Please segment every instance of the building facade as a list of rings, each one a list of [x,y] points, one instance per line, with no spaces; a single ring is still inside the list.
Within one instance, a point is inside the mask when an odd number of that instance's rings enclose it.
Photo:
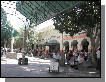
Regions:
[[[55,52],[62,51],[60,52],[67,51],[68,52],[70,50],[75,50],[76,49],[81,50],[85,51],[83,50],[87,51],[91,50],[91,45],[90,38],[89,38],[82,32],[77,34],[72,37],[68,34],[67,34],[64,32],[63,34],[61,33],[57,30],[56,30],[54,25],[51,25],[41,30],[43,34],[42,33],[42,38],[40,42],[39,43],[44,47],[51,52]]]

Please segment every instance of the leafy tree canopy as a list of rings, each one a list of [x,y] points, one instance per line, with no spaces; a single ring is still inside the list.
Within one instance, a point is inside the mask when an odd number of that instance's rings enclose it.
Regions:
[[[59,14],[53,18],[54,22],[55,29],[59,30],[61,33],[65,32],[69,34],[71,35],[69,36],[72,36],[78,33],[79,32],[80,32],[84,31],[86,35],[90,38],[91,42],[92,50],[92,60],[94,67],[96,64],[96,57],[95,53],[96,55],[96,50],[98,47],[99,45],[100,47],[100,20],[101,22],[100,17],[100,13],[101,13],[100,9],[101,5],[100,1],[86,1],[82,2],[78,4],[72,8],[69,9]]]
[[[12,34],[14,38],[16,35],[17,37],[18,32],[14,29],[14,31],[12,33],[13,28],[10,23],[11,22],[7,21],[7,19],[6,10],[5,12],[3,8],[1,8],[1,38],[2,46],[7,43],[5,42],[9,40],[9,37],[10,39]]]
[[[7,17],[6,12],[1,6],[1,26],[3,27],[6,23]]]
[[[70,34],[72,36],[77,33],[82,31],[82,30],[86,32],[88,36],[94,33],[91,33],[91,29],[95,29],[97,23],[98,28],[97,26],[97,29],[101,29],[100,28],[100,11],[101,13],[100,8],[100,2],[98,1],[84,1],[84,2],[77,5],[73,8],[69,9],[65,11],[60,14],[59,14],[56,16],[55,16],[53,20],[54,20],[54,24],[55,28],[61,32],[61,33],[65,31],[65,32]],[[97,32],[99,30],[95,31]]]

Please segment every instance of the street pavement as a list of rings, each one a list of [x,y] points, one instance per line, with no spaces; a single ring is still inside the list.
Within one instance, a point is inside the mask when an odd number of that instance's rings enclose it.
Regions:
[[[100,77],[100,74],[96,69],[92,68],[87,68],[86,66],[79,70],[76,70],[72,68],[68,65],[66,65],[63,67],[59,66],[59,73],[51,72],[50,74],[49,69],[50,62],[54,59],[50,58],[42,59],[39,57],[38,56],[34,57],[30,57],[26,56],[28,59],[28,65],[18,65],[18,61],[15,59],[10,59],[5,57],[1,57],[1,77]]]

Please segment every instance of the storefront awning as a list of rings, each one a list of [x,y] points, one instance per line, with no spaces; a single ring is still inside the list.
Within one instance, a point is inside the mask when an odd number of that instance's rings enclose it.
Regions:
[[[85,2],[83,1],[17,1],[16,6],[17,11],[18,11],[28,19],[29,19],[31,24],[33,23],[33,24],[37,25],[43,22],[52,18],[58,14],[66,10],[76,6],[76,5]]]
[[[46,46],[49,46],[47,42],[46,42],[42,45]]]
[[[51,40],[49,41],[44,43],[43,45],[47,46],[54,45],[59,45],[60,43],[56,40]]]
[[[74,40],[71,42],[71,46],[76,46],[78,44],[77,40]]]

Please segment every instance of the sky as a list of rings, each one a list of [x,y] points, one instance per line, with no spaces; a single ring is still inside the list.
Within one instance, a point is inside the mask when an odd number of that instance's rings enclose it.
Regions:
[[[19,30],[20,28],[24,27],[25,24],[26,24],[26,22],[23,22],[23,21],[26,21],[26,17],[24,16],[19,11],[16,11],[16,1],[1,1],[1,6],[6,11],[6,13],[9,13],[7,14],[7,20],[10,21],[11,24],[13,26],[13,28],[15,28],[16,30]],[[47,21],[40,24],[37,27],[34,27],[36,28],[39,29],[39,30],[48,26],[52,24],[53,24],[53,21],[51,19],[46,21]],[[11,15],[12,13],[13,15]],[[22,21],[22,20],[24,20]]]

